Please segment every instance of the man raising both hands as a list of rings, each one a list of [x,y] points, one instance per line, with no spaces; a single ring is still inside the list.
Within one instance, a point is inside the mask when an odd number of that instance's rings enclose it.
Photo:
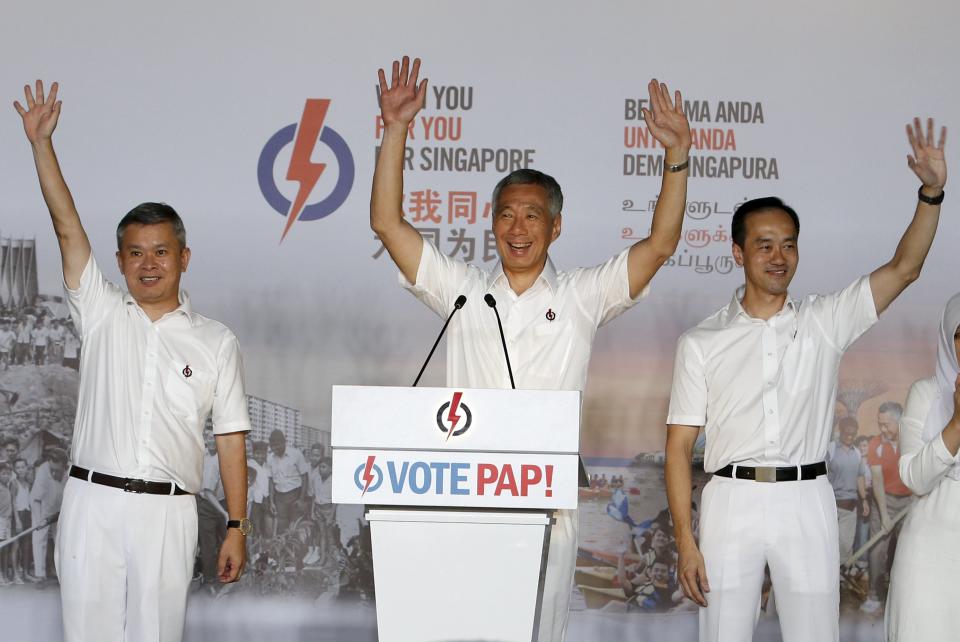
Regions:
[[[511,354],[517,389],[583,390],[595,331],[644,297],[650,279],[674,252],[679,241],[686,196],[688,156],[692,138],[679,91],[672,98],[665,84],[649,82],[650,110],[643,110],[647,126],[666,150],[665,171],[650,235],[598,266],[558,272],[547,254],[550,246],[561,234],[562,189],[552,177],[532,169],[519,169],[501,179],[492,192],[493,231],[500,260],[489,272],[446,256],[425,240],[402,215],[403,159],[408,127],[426,101],[426,79],[418,84],[420,61],[393,62],[389,85],[383,70],[379,71],[381,111],[385,129],[374,177],[371,204],[371,224],[399,269],[402,284],[431,309],[445,318],[459,294],[465,294],[468,302],[450,324],[447,352],[447,385],[455,387],[510,388],[495,320],[483,299],[489,293],[497,300]],[[559,511],[551,535],[539,632],[541,641],[559,641],[564,636],[575,561],[577,533],[577,511]]]
[[[204,422],[211,412],[230,522],[219,556],[219,580],[236,581],[245,563],[246,471],[244,433],[250,429],[237,340],[227,327],[193,312],[189,298],[178,286],[191,257],[182,220],[169,205],[144,202],[125,215],[117,227],[117,263],[127,285],[127,294],[106,279],[100,271],[54,152],[51,138],[61,111],[55,82],[47,98],[38,80],[35,93],[25,86],[26,108],[15,102],[34,155],[42,193],[50,213],[61,254],[64,281],[71,314],[82,340],[79,397],[71,453],[72,463],[59,517],[55,558],[61,590],[64,631],[66,641],[113,640],[176,642],[182,635],[187,594],[197,550],[197,509],[194,494],[201,490]]]

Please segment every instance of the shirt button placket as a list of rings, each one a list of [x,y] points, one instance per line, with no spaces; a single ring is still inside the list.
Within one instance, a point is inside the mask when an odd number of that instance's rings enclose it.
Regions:
[[[159,341],[158,331],[155,326],[151,326],[148,336],[144,362],[143,383],[141,394],[142,400],[140,422],[140,438],[139,445],[142,450],[149,445],[151,437],[153,403],[157,385],[157,348]],[[145,458],[141,456],[139,461],[143,462]]]
[[[762,367],[763,385],[761,394],[763,411],[764,439],[764,456],[769,459],[780,457],[780,425],[777,390],[775,383],[777,368],[777,346],[775,324],[775,318],[764,324],[762,332],[761,341],[763,355],[762,360]]]

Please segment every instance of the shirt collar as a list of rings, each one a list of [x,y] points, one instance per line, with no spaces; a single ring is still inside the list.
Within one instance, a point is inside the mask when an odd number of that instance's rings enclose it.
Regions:
[[[736,290],[729,305],[727,306],[726,325],[730,325],[741,315],[748,320],[754,319],[744,309],[741,302],[745,292],[745,285],[741,285]],[[774,316],[782,314],[788,309],[795,315],[798,308],[796,302],[788,295],[782,308]]]
[[[164,315],[161,319],[174,315],[182,315],[186,317],[191,326],[195,325],[196,321],[188,293],[181,289],[178,294],[178,298],[180,305],[174,310]],[[139,307],[139,305],[129,292],[126,292],[123,297],[123,302],[127,305],[131,305]]]
[[[549,286],[552,291],[556,292],[558,285],[557,270],[548,255],[543,269],[537,278],[537,281],[543,280]],[[509,282],[503,270],[502,262],[498,260],[491,270],[491,283],[496,284],[501,278],[505,281],[505,286],[509,288]]]

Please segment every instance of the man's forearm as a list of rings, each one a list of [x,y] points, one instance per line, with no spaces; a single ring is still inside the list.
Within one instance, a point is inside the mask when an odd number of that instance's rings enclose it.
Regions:
[[[64,266],[64,275],[75,272],[78,278],[90,254],[90,245],[78,214],[71,194],[63,177],[51,140],[45,139],[32,146],[32,150],[42,194],[51,216],[53,227],[59,243]],[[71,284],[73,288],[79,283]]]
[[[246,517],[247,493],[247,467],[245,447],[245,433],[238,432],[222,435],[217,435],[216,440],[222,484],[224,491],[228,514],[230,519],[240,519]]]
[[[673,255],[679,242],[685,210],[689,172],[689,167],[678,172],[669,172],[664,168],[660,192],[652,219],[649,241],[665,259]],[[689,160],[689,149],[666,149],[664,161],[664,165],[678,164]]]
[[[882,522],[889,522],[889,516],[887,511],[886,500],[882,471],[879,466],[872,467],[872,488]]]
[[[668,504],[674,524],[675,537],[678,544],[693,541],[694,537],[692,522],[692,475],[691,471],[692,453],[692,447],[679,440],[672,440],[668,433],[667,448],[665,466],[665,476]]]
[[[375,168],[371,201],[371,228],[379,234],[389,233],[390,227],[399,224],[402,218],[403,166],[408,127],[401,124],[391,124],[385,128]]]

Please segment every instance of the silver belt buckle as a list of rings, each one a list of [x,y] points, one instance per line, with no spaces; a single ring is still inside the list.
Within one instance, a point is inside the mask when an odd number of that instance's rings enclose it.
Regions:
[[[755,481],[760,482],[776,482],[776,475],[777,467],[755,467]]]

